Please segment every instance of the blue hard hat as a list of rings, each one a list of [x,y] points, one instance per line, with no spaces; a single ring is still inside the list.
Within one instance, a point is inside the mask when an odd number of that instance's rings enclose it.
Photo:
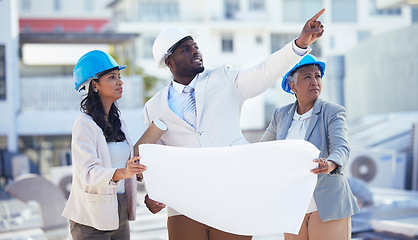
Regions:
[[[108,53],[98,50],[93,50],[83,55],[78,61],[74,68],[73,72],[73,76],[75,83],[75,90],[81,91],[86,85],[86,90],[91,79],[97,78],[97,74],[104,71],[117,67],[121,70],[127,67],[124,65],[118,65],[116,61]]]
[[[309,65],[314,64],[318,65],[321,72],[321,78],[323,77],[325,70],[326,65],[325,63],[318,60],[315,56],[308,54],[300,60],[300,62],[295,65],[292,69],[285,74],[282,80],[281,87],[282,85],[282,88],[285,92],[292,93],[290,87],[288,77],[292,75],[300,68],[305,65]]]

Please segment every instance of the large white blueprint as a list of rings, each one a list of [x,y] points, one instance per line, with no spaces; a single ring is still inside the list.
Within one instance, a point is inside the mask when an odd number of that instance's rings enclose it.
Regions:
[[[229,147],[209,148],[183,148],[149,144],[139,145],[139,151],[141,158],[141,163],[147,166],[144,176],[146,188],[150,198],[163,203],[181,213],[195,220],[223,231],[243,235],[260,235],[285,232],[297,234],[311,199],[318,177],[309,171],[317,165],[311,161],[318,157],[320,151],[311,143],[301,140],[280,140]]]

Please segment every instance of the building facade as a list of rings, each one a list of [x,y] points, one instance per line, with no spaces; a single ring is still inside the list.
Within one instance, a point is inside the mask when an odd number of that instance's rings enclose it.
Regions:
[[[116,57],[118,49],[125,50],[134,56],[135,52],[131,42],[135,34],[117,34],[105,32],[106,25],[109,21],[111,11],[107,7],[109,1],[94,1],[24,0],[1,0],[0,16],[3,27],[0,39],[0,111],[4,113],[0,123],[0,181],[11,179],[22,173],[33,172],[49,177],[51,167],[71,164],[70,151],[71,134],[73,121],[80,113],[80,104],[83,94],[75,92],[72,71],[77,59],[88,51],[95,49],[107,50]],[[125,84],[124,98],[118,102],[122,115],[130,127],[133,138],[137,138],[143,131],[143,122],[142,118],[143,94],[142,78],[134,75],[128,69],[121,72]],[[118,58],[121,63],[129,63],[126,59]]]
[[[137,44],[138,53],[137,64],[141,66],[152,75],[156,75],[169,81],[170,75],[169,70],[163,71],[157,68],[152,56],[152,47],[153,41],[160,30],[167,25],[178,25],[193,33],[203,54],[205,67],[210,68],[225,64],[229,64],[235,67],[249,67],[261,61],[273,52],[279,49],[298,35],[306,21],[322,8],[327,9],[320,19],[325,27],[325,34],[312,46],[314,55],[327,62],[327,69],[324,79],[322,97],[331,101],[344,105],[345,55],[352,49],[367,38],[398,29],[410,26],[413,20],[413,8],[409,5],[399,5],[381,9],[375,0],[192,0],[115,0],[110,5],[114,13],[109,28],[117,32],[139,33]],[[244,105],[242,123],[243,129],[263,128],[270,117],[273,108],[294,101],[294,97],[283,93],[278,85],[261,96],[249,101]]]
[[[50,57],[50,63],[39,64],[39,57],[53,53],[59,50],[44,50],[37,54],[27,54],[24,47],[31,44],[21,42],[28,36],[37,38],[38,43],[54,43],[49,40],[42,42],[44,36],[62,36],[70,38],[80,34],[91,41],[88,46],[95,49],[104,44],[107,50],[116,52],[122,63],[140,67],[149,75],[164,79],[163,84],[168,83],[171,78],[169,71],[158,69],[152,57],[152,43],[162,28],[169,25],[178,25],[193,33],[203,54],[205,66],[211,68],[224,64],[240,67],[248,67],[256,64],[298,36],[305,22],[321,9],[327,9],[320,19],[325,27],[325,34],[312,46],[314,55],[327,62],[327,69],[324,77],[322,98],[348,106],[356,96],[356,90],[345,91],[355,82],[352,68],[347,69],[347,54],[360,52],[353,50],[361,43],[399,29],[410,27],[417,18],[416,9],[408,4],[396,4],[382,9],[378,0],[111,0],[107,1],[93,0],[1,0],[0,3],[7,6],[1,8],[5,31],[0,37],[0,109],[6,113],[0,125],[0,144],[1,150],[26,154],[44,172],[48,172],[48,167],[64,164],[70,145],[71,124],[79,112],[80,97],[73,89],[71,76],[73,65],[81,54],[61,64],[58,57]],[[274,108],[293,102],[295,97],[283,92],[278,84],[261,96],[248,100],[243,107],[241,125],[243,130],[256,130],[262,132],[269,121]],[[142,79],[134,77],[130,80],[125,76],[126,91],[120,105],[124,117],[128,124],[132,138],[137,138],[143,130],[142,107]],[[105,33],[130,34],[136,35],[132,46],[126,48],[124,42],[113,42],[112,46],[98,40],[106,37]],[[26,62],[26,57],[37,57],[31,65]],[[20,66],[20,71],[16,71],[12,66]],[[366,48],[370,51],[373,45],[369,43]],[[385,51],[380,47],[375,50]],[[19,51],[21,60],[19,65]]]

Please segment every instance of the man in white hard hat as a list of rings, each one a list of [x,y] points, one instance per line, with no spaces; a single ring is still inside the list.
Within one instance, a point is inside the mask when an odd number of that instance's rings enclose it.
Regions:
[[[197,44],[193,39],[190,33],[178,27],[169,27],[162,30],[154,41],[153,53],[156,63],[162,68],[168,67],[173,75],[172,81],[149,100],[145,105],[145,123],[148,127],[154,119],[160,119],[165,123],[168,129],[161,138],[159,143],[171,146],[184,147],[219,147],[236,145],[248,143],[242,134],[240,127],[240,114],[242,105],[245,100],[259,95],[270,87],[305,56],[311,50],[308,46],[323,34],[323,25],[317,20],[324,11],[324,8],[312,18],[306,22],[299,37],[282,48],[254,67],[243,69],[238,69],[227,66],[222,66],[209,70],[205,70],[202,57]],[[204,224],[195,221],[168,207],[168,218],[167,225],[170,240],[230,240],[251,239],[251,236],[240,236],[220,231]],[[152,200],[147,195],[144,202],[152,213],[158,213],[165,205]]]

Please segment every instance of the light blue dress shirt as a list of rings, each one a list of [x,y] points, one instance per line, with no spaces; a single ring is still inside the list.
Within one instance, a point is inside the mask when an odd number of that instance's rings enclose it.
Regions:
[[[169,89],[168,96],[168,104],[170,109],[177,115],[182,119],[184,119],[184,111],[186,100],[187,102],[188,93],[184,93],[183,90],[185,86],[185,85],[178,83],[173,80],[172,81],[172,82]],[[196,79],[198,75],[196,75],[196,77],[192,80],[188,86],[193,87],[191,88],[195,89]]]

